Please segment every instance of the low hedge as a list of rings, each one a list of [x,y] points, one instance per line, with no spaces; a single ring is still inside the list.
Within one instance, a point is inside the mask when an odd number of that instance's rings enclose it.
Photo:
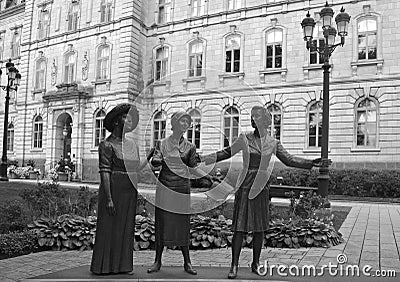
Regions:
[[[277,220],[270,222],[270,228],[265,234],[265,246],[294,248],[303,247],[328,247],[343,243],[342,235],[334,229],[331,223],[326,223],[314,217],[313,219]],[[41,219],[28,226],[37,234],[36,241],[36,245],[51,248],[54,250],[72,250],[76,249],[83,250],[92,248],[94,244],[96,217],[81,218],[77,216],[65,215],[59,217],[55,220]],[[190,242],[190,248],[195,249],[200,249],[219,248],[226,247],[231,245],[233,232],[231,230],[232,220],[228,219],[221,215],[217,218],[206,217],[198,215],[191,217]],[[153,219],[147,216],[137,215],[136,217],[134,250],[140,250],[153,249],[155,241],[155,224]],[[244,238],[243,246],[251,247],[252,241],[252,234],[250,233]]]
[[[3,234],[0,234],[0,258],[8,258],[27,254],[41,250],[41,249],[38,243],[38,238],[35,232],[28,230],[24,230],[26,231],[11,232]]]

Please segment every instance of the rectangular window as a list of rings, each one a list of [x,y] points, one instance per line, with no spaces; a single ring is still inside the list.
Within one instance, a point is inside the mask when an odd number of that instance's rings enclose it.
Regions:
[[[68,31],[76,31],[78,28],[79,7],[79,3],[72,3],[70,9],[68,13]]]
[[[373,60],[377,59],[377,21],[372,18],[367,18],[359,21],[357,26],[358,30],[358,60]]]
[[[73,54],[71,54],[66,57],[66,60],[64,68],[64,82],[68,84],[70,84],[74,82],[75,72],[75,55]]]
[[[315,47],[311,47],[310,50],[310,64],[323,64],[323,54],[319,54],[316,49]],[[313,45],[311,46],[315,46],[323,48],[325,44],[325,40],[323,39],[315,39],[317,40],[313,40]]]
[[[206,1],[207,0],[191,0],[191,13],[192,17],[200,16],[205,15]]]
[[[240,0],[228,0],[228,10],[231,10],[238,9],[242,8],[242,1]]]
[[[101,1],[100,12],[100,22],[102,23],[106,23],[111,21],[112,17],[112,1],[110,0],[103,0]]]
[[[43,8],[40,12],[39,24],[38,31],[38,38],[41,39],[48,37],[49,33],[50,21],[50,15],[49,11],[45,8]]]
[[[104,47],[99,47],[98,55],[97,74],[97,79],[101,79],[100,80],[109,78],[108,74],[109,70],[110,48],[107,46],[102,46]]]
[[[36,76],[35,89],[45,89],[45,72],[46,64],[44,60],[42,60],[37,62],[36,72]]]
[[[154,121],[154,129],[153,136],[154,146],[156,145],[158,141],[160,141],[165,138],[165,134],[166,122],[165,120],[157,120],[159,121]]]
[[[42,148],[42,142],[43,124],[41,123],[35,123],[34,128],[34,134],[33,147],[36,148]]]
[[[11,57],[19,57],[20,55],[20,32],[17,30],[15,30],[12,38],[11,47]]]
[[[168,52],[169,51],[167,47],[161,47],[156,50],[156,58],[155,67],[155,80],[157,81],[161,81],[165,80],[166,74],[167,74],[168,58],[169,55]]]
[[[10,128],[10,125],[8,129],[7,133],[8,131],[7,138],[7,151],[14,151],[14,127]]]
[[[0,60],[3,60],[4,52],[4,37],[5,33],[3,32],[4,33],[0,33]]]
[[[230,51],[226,51],[226,67],[225,71],[228,72],[239,72],[240,68],[240,50],[228,50]]]
[[[158,9],[158,23],[161,24],[168,22],[171,20],[171,0],[159,0]]]

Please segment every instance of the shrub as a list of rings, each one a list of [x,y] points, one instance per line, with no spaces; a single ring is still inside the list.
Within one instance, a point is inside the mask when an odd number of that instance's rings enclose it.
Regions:
[[[31,159],[27,161],[27,166],[33,167],[34,168],[36,164],[34,160]]]
[[[94,243],[96,226],[96,217],[89,217],[85,218],[78,216],[66,214],[58,217],[55,219],[51,219],[41,218],[28,225],[31,230],[37,234],[37,243],[41,246],[51,247],[54,250],[69,250],[80,249],[78,250],[92,249]]]
[[[4,257],[11,257],[28,254],[34,252],[39,251],[40,249],[37,236],[34,232],[27,230],[20,232],[10,232],[6,234],[0,234],[0,254]]]
[[[268,246],[281,248],[282,247],[294,248],[305,247],[329,247],[337,245],[344,241],[341,234],[335,230],[331,224],[327,224],[321,221],[314,219],[299,219],[295,220],[278,220],[270,222],[270,229],[265,233],[266,245]]]
[[[68,213],[71,207],[69,191],[67,189],[59,188],[59,184],[56,182],[44,182],[42,183],[38,183],[37,187],[33,189],[27,189],[23,190],[20,194],[21,198],[24,199],[28,207],[31,218],[31,220],[38,218],[41,216],[45,216],[50,218],[54,218],[62,214]]]
[[[5,233],[11,231],[20,231],[25,230],[28,223],[24,209],[24,205],[21,201],[17,200],[6,200],[0,207],[0,233]]]
[[[98,192],[96,191],[91,191],[88,186],[81,186],[80,189],[72,192],[71,193],[70,197],[75,199],[74,202],[70,202],[71,207],[70,208],[70,212],[76,215],[82,216],[85,217],[92,215],[94,215],[95,209],[97,208]]]

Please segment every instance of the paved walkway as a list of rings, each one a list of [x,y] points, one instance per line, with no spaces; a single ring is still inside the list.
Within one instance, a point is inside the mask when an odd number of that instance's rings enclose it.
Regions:
[[[377,270],[395,270],[400,277],[400,205],[364,203],[355,203],[333,202],[332,205],[340,205],[353,206],[340,230],[346,242],[328,249],[320,248],[278,249],[272,248],[262,249],[261,261],[268,260],[269,265],[273,264],[296,265],[301,266],[313,264],[317,267],[331,263],[337,265],[337,257],[340,253],[346,255],[347,264],[363,266],[368,265],[372,267],[371,273]],[[79,252],[75,251],[58,252],[54,251],[47,251],[4,260],[0,260],[0,281],[18,281],[44,274],[61,270],[90,264],[92,252],[88,251]],[[229,266],[231,250],[226,248],[202,251],[191,251],[192,262],[196,266]],[[181,266],[183,263],[180,251],[166,250],[163,260],[163,266]],[[154,251],[141,251],[133,253],[135,265],[151,265],[154,258]],[[250,264],[252,260],[252,254],[250,249],[244,248],[240,260],[240,265],[245,266]]]

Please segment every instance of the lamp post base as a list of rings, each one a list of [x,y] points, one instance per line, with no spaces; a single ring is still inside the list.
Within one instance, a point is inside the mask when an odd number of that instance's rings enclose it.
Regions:
[[[0,181],[7,181],[9,180],[7,176],[7,164],[1,163],[0,166]]]

